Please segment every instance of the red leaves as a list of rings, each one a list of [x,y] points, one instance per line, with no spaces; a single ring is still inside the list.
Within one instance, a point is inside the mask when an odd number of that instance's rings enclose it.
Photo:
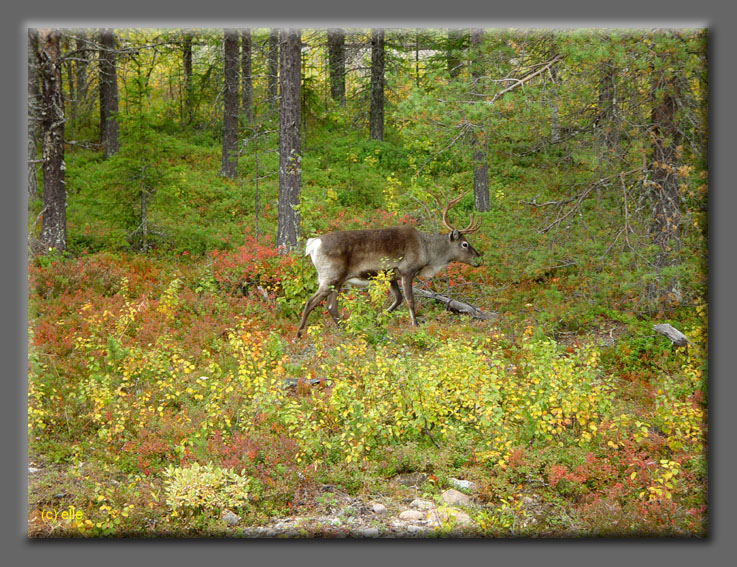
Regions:
[[[551,466],[548,475],[548,482],[552,488],[556,487],[560,481],[565,480],[577,484],[583,484],[587,479],[584,470],[582,466],[577,466],[572,472],[565,466],[556,464]]]
[[[235,291],[239,286],[258,285],[265,287],[278,285],[285,271],[294,261],[294,257],[287,255],[280,255],[273,246],[260,244],[254,237],[246,235],[245,244],[232,252],[223,252],[213,251],[209,254],[213,260],[212,264],[213,276],[222,287],[230,291]]]

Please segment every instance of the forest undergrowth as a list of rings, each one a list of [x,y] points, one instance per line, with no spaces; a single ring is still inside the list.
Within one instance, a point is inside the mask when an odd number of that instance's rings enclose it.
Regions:
[[[275,137],[267,125],[247,131],[235,181],[217,175],[221,150],[212,115],[184,127],[157,97],[145,114],[121,113],[121,152],[105,160],[97,148],[70,147],[66,157],[68,251],[28,256],[28,370],[29,536],[34,537],[82,537],[239,535],[223,516],[235,512],[242,528],[309,514],[326,501],[326,489],[366,501],[408,499],[396,482],[403,474],[423,473],[414,495],[437,502],[454,478],[472,482],[464,535],[487,537],[705,537],[708,533],[708,333],[706,254],[706,172],[695,156],[681,171],[684,215],[679,265],[655,275],[644,258],[653,251],[637,239],[648,227],[626,213],[640,187],[623,175],[591,184],[601,148],[583,144],[536,146],[529,121],[507,118],[514,105],[501,105],[488,155],[491,203],[487,212],[475,212],[470,194],[451,213],[461,227],[474,212],[481,228],[468,239],[482,255],[481,267],[453,264],[430,281],[416,280],[415,285],[475,306],[492,316],[484,321],[453,313],[429,299],[418,298],[419,327],[411,327],[406,305],[388,315],[388,279],[380,276],[365,290],[346,288],[339,299],[344,322],[337,327],[322,306],[311,314],[304,337],[294,338],[303,305],[316,288],[315,270],[301,248],[285,254],[276,250],[277,194]],[[410,224],[429,232],[441,231],[439,199],[472,187],[470,148],[461,164],[423,129],[437,119],[405,80],[391,83],[395,117],[388,121],[386,141],[366,140],[347,109],[319,102],[307,79],[300,205],[301,241],[328,231]],[[665,276],[679,280],[677,292],[654,300],[647,287]],[[678,348],[652,327],[668,322],[688,337],[688,348]],[[556,218],[551,202],[568,203],[589,187],[575,214]],[[137,214],[141,183],[149,188],[145,231]],[[30,200],[29,231],[32,235],[43,204]],[[449,535],[453,519],[444,522],[435,535]],[[94,126],[78,123],[76,137]]]

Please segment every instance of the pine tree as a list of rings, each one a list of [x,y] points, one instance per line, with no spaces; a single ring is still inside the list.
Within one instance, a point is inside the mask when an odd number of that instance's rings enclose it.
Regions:
[[[43,195],[42,226],[39,240],[44,251],[53,248],[61,251],[67,249],[66,234],[66,196],[64,162],[64,105],[61,80],[60,30],[43,29],[39,31],[39,46],[37,57],[41,88],[40,126],[43,143],[42,163],[43,177]]]
[[[225,29],[224,34],[224,98],[222,148],[222,163],[219,175],[233,179],[237,178],[238,144],[238,85],[239,81],[238,72],[238,32],[233,29]]]
[[[100,34],[99,71],[100,97],[100,137],[106,159],[118,152],[119,148],[118,134],[119,128],[117,120],[118,104],[117,72],[115,46],[115,36],[112,29],[102,29]]]
[[[300,135],[301,115],[301,37],[300,30],[292,29],[283,29],[281,33],[280,62],[279,151],[279,174],[277,247],[285,251],[296,247],[299,227],[299,219],[296,207],[299,203],[301,168],[301,139]]]
[[[381,29],[373,29],[371,39],[371,78],[370,97],[371,95],[369,126],[371,139],[384,141],[384,97],[385,75],[385,32]]]

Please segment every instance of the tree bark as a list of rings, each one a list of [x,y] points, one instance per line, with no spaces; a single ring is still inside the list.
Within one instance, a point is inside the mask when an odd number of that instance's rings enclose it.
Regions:
[[[458,77],[462,68],[460,53],[463,48],[466,41],[465,37],[466,33],[463,29],[449,29],[446,41],[446,65],[448,73],[452,80]]]
[[[83,30],[79,30],[76,40],[76,58],[77,58],[75,71],[76,91],[76,97],[72,104],[72,109],[73,119],[79,115],[79,110],[87,95],[88,82],[87,81],[87,56],[88,52],[87,37],[87,33]]]
[[[299,228],[299,216],[295,208],[299,203],[301,168],[301,138],[300,134],[301,114],[301,43],[300,30],[284,28],[281,32],[280,79],[279,135],[279,174],[278,219],[276,247],[284,251],[296,248]]]
[[[39,111],[40,99],[38,66],[37,61],[39,46],[39,36],[37,30],[29,29],[28,34],[28,91],[27,128],[28,138],[27,142],[28,176],[27,192],[29,201],[38,198],[36,155],[36,150],[39,133],[39,122],[40,118]]]
[[[278,84],[279,52],[279,30],[275,28],[271,28],[269,33],[268,40],[267,69],[267,92],[269,102],[272,108],[276,108]]]
[[[242,34],[241,61],[242,80],[241,111],[244,116],[247,123],[249,124],[253,122],[252,93],[252,50],[251,29],[243,29]]]
[[[118,105],[118,96],[115,45],[115,37],[112,29],[103,29],[100,33],[99,73],[100,93],[100,137],[104,152],[104,156],[107,158],[115,154],[119,149],[118,135],[119,131],[117,119]]]
[[[64,160],[64,105],[61,80],[60,31],[45,29],[39,31],[40,47],[37,52],[37,57],[41,87],[41,131],[43,143],[42,165],[43,175],[43,195],[42,226],[39,240],[44,250],[54,248],[61,251],[67,249],[66,236],[66,198]]]
[[[611,62],[605,61],[600,65],[599,76],[598,111],[594,124],[599,130],[599,136],[607,149],[612,149],[616,148],[619,142],[619,130],[616,120],[616,110],[615,71]]]
[[[373,29],[371,41],[371,77],[370,90],[371,96],[369,125],[370,129],[370,139],[384,141],[384,94],[385,72],[385,34],[383,29]]]
[[[193,95],[192,72],[193,53],[192,50],[192,41],[193,35],[191,31],[184,31],[182,46],[183,82],[183,91],[182,95],[183,109],[183,119],[186,124],[191,124],[193,116]]]
[[[345,33],[343,29],[328,29],[328,56],[330,76],[331,95],[332,99],[344,106],[346,101],[345,76]]]
[[[224,33],[224,105],[222,147],[222,162],[220,175],[234,180],[237,176],[238,145],[238,33],[235,29],[226,29]]]
[[[478,134],[473,141],[473,170],[474,192],[474,204],[477,211],[488,211],[490,207],[490,200],[488,170],[488,149],[486,135],[483,125],[479,125]],[[481,46],[483,38],[483,29],[471,29],[471,70],[473,82],[477,83],[481,76]]]
[[[652,219],[649,231],[652,241],[658,248],[654,261],[654,267],[658,276],[657,281],[648,290],[650,298],[657,301],[678,302],[680,294],[679,283],[677,277],[662,278],[661,273],[664,269],[678,265],[678,252],[680,248],[679,228],[681,221],[681,212],[679,186],[680,178],[677,172],[680,164],[678,147],[681,142],[681,136],[676,120],[676,114],[680,89],[676,78],[667,75],[667,65],[662,75],[653,81],[651,94],[654,105],[651,112],[652,151],[651,180]]]

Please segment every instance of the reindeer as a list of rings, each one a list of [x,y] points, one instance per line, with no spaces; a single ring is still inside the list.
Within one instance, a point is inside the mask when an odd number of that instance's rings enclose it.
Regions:
[[[472,216],[467,227],[460,230],[451,226],[448,220],[448,212],[467,192],[445,204],[442,216],[443,225],[448,229],[449,234],[435,234],[420,232],[410,225],[379,229],[339,231],[308,239],[305,254],[310,256],[317,272],[319,286],[315,294],[306,302],[296,335],[300,337],[310,312],[326,297],[326,308],[337,324],[341,324],[337,304],[337,297],[344,283],[361,286],[368,286],[368,279],[383,271],[390,273],[390,290],[394,300],[387,311],[392,312],[401,304],[403,297],[398,284],[400,279],[406,297],[412,325],[418,326],[412,284],[414,277],[430,278],[453,261],[478,266],[480,255],[463,236],[479,229]]]

